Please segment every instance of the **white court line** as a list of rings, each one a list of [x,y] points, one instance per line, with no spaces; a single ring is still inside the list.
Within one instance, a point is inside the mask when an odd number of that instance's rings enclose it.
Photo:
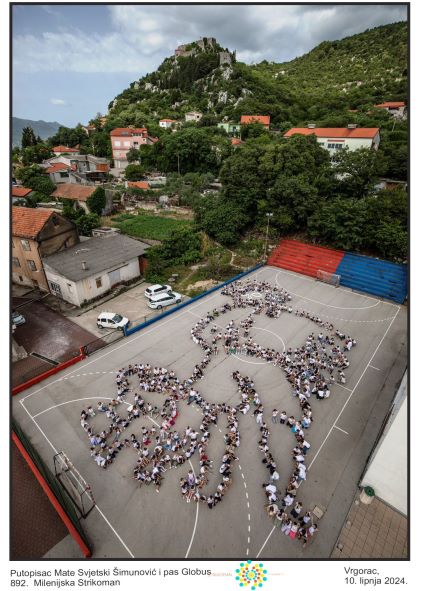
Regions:
[[[21,404],[26,411],[39,428],[43,435],[44,433],[34,419],[42,414],[61,406],[75,402],[79,402],[85,400],[99,399],[103,400],[109,400],[112,398],[102,397],[89,397],[85,398],[77,399],[58,404],[50,407],[33,416],[31,416],[21,400]],[[194,526],[192,536],[186,553],[185,558],[187,558],[192,546],[197,526],[198,521],[199,507],[199,502],[196,505],[196,513]],[[147,418],[160,428],[160,424],[150,417],[146,416],[145,418]],[[51,446],[55,451],[55,453],[58,453],[53,446],[46,436],[45,437],[46,439]],[[189,462],[193,472],[195,474],[194,468],[192,463],[189,458]],[[134,558],[132,554],[130,555]]]
[[[351,389],[346,387],[341,384],[339,384],[335,383],[334,385],[338,386],[350,392],[352,392],[352,390]]]
[[[397,305],[387,301],[382,301],[372,296],[358,293],[351,290],[352,289],[337,288],[324,283],[323,285],[328,288],[334,289],[336,291],[341,291],[349,295],[350,294],[360,297],[371,299],[383,304],[388,305],[400,308]],[[314,278],[310,278],[300,274],[289,272],[280,269],[279,273],[285,274],[305,281],[313,283],[315,282]],[[270,268],[275,270],[279,267],[273,267],[267,264],[266,269]],[[358,309],[363,309],[361,308],[355,308]]]
[[[172,320],[186,314],[191,310],[184,310],[181,314],[175,315],[171,314],[170,318],[158,324],[146,332],[144,332],[144,328],[135,338],[128,339],[126,337],[124,343],[108,351],[104,354],[78,367],[80,370],[90,365],[111,354],[121,348],[132,343],[140,338],[149,334],[161,326],[165,325]],[[72,374],[76,370],[72,370],[64,376],[45,385],[31,393],[21,399],[21,402],[45,389],[46,388],[64,379]],[[192,309],[208,301],[217,295],[217,293],[215,293],[192,307]]]
[[[261,360],[257,361],[252,361],[248,360],[237,354],[233,353],[230,355],[238,360],[250,364],[258,365],[267,364],[271,364],[272,361]],[[269,333],[273,335],[280,340],[283,347],[283,352],[285,352],[286,348],[284,340],[276,333],[268,329],[263,328],[254,326],[253,325],[252,329],[257,330],[261,330]],[[189,313],[201,320],[204,318],[194,313],[189,310]],[[217,323],[215,324],[220,328],[225,330],[227,328]]]
[[[373,308],[377,306],[381,303],[378,299],[375,304],[369,306],[357,307],[348,307],[336,306],[328,304],[327,303],[312,299],[291,291],[286,288],[280,284],[278,280],[278,276],[281,271],[279,271],[275,277],[275,281],[280,288],[286,289],[291,294],[300,298],[301,299],[305,300],[324,306],[340,310],[363,310]]]
[[[341,410],[318,450],[311,463],[309,464],[308,469],[309,470],[315,461],[320,452],[332,431],[335,427],[341,430],[341,429],[335,426],[337,422],[359,384],[366,371],[377,352],[379,348],[386,336],[399,312],[400,309],[397,305],[397,311],[390,323],[378,345],[360,377],[358,381],[345,402]],[[274,525],[272,529],[267,537],[260,550],[256,557],[258,558],[266,545],[274,530],[276,529]],[[349,390],[348,388],[345,389]]]
[[[335,420],[332,426],[324,439],[320,447],[308,467],[308,471],[314,463],[336,424],[346,407],[366,372],[371,362],[375,356],[380,346],[384,340],[394,321],[399,312],[399,308],[398,308],[394,317],[390,323],[382,338],[376,348],[373,354],[353,389],[350,393],[341,410]]]
[[[375,370],[380,371],[382,371],[380,369],[371,365],[368,366],[373,369]]]
[[[340,431],[347,435],[348,435],[350,434],[346,431],[342,429],[336,425],[334,425],[334,429],[335,428]]]
[[[258,558],[266,545],[271,536],[273,532],[276,528],[274,525],[273,527],[259,551],[257,555],[256,554],[256,558]]]
[[[130,550],[116,530],[99,507],[98,504],[95,504],[95,508],[99,513],[113,532],[116,536],[125,549],[131,557],[131,558],[135,558],[134,554]],[[40,426],[37,422],[31,415],[21,399],[20,403],[23,408],[34,423],[47,442],[56,454],[59,454],[55,447],[48,438]],[[76,468],[76,472],[81,476],[77,470]]]

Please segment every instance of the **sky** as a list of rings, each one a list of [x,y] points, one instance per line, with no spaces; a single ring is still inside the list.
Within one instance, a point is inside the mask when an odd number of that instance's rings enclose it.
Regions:
[[[407,19],[407,6],[398,4],[352,5],[323,4],[319,5],[182,5],[127,5],[122,3],[114,5],[15,5],[12,9],[12,66],[13,116],[36,120],[55,121],[68,126],[74,126],[79,122],[84,124],[98,112],[105,113],[109,102],[132,82],[149,72],[154,71],[166,57],[172,55],[176,45],[212,35],[224,47],[237,52],[237,60],[254,64],[264,60],[280,62],[288,61],[307,52],[324,40],[336,40],[381,25]]]

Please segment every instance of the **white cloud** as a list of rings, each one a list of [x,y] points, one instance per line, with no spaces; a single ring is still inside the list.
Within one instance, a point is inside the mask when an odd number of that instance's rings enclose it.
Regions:
[[[54,105],[67,105],[67,102],[63,99],[55,98],[51,98],[50,101],[51,104]]]
[[[30,34],[13,36],[13,63],[16,71],[25,72],[51,71],[88,73],[103,72],[128,72],[137,75],[156,69],[166,56],[171,55],[179,42],[186,42],[205,36],[215,36],[222,45],[232,50],[236,48],[238,60],[250,62],[263,60],[286,61],[304,53],[322,41],[338,39],[378,25],[406,19],[406,7],[402,5],[283,5],[121,5],[106,6],[110,17],[110,31],[86,33],[74,28],[57,28],[39,35]],[[76,6],[76,10],[84,11],[84,6]]]

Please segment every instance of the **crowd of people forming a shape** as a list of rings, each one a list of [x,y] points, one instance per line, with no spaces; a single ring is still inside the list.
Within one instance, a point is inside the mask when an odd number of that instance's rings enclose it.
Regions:
[[[211,509],[221,502],[232,481],[232,465],[238,459],[237,452],[240,445],[239,414],[245,415],[251,410],[260,431],[258,446],[263,456],[262,461],[268,472],[269,480],[262,485],[266,496],[266,511],[285,535],[302,540],[305,546],[318,530],[309,511],[303,513],[302,504],[296,500],[298,488],[307,476],[306,456],[311,447],[305,436],[313,420],[310,398],[324,399],[330,397],[330,387],[335,381],[335,371],[339,383],[346,383],[344,369],[350,365],[346,353],[357,344],[355,340],[334,329],[333,325],[306,311],[296,309],[294,314],[316,323],[324,332],[309,335],[304,345],[281,352],[258,345],[249,334],[254,324],[254,316],[264,312],[267,316],[277,318],[282,312],[293,313],[290,294],[281,287],[273,287],[266,281],[248,280],[244,282],[238,281],[223,288],[221,294],[232,297],[232,304],[227,303],[204,316],[191,328],[191,339],[203,349],[204,356],[187,379],[180,381],[173,370],[141,363],[119,369],[116,374],[116,397],[108,402],[99,402],[95,409],[90,406],[81,412],[81,425],[87,434],[90,445],[90,453],[97,465],[104,469],[113,463],[119,452],[125,448],[133,448],[139,456],[132,475],[141,484],[154,485],[158,493],[166,471],[182,465],[196,454],[199,462],[199,471],[192,469],[180,481],[181,494],[186,501],[204,502]],[[286,410],[273,410],[270,423],[288,426],[297,440],[292,452],[293,470],[282,495],[275,484],[281,476],[269,446],[270,431],[264,417],[264,407],[251,378],[235,370],[231,376],[237,383],[241,401],[237,406],[207,402],[195,388],[195,382],[203,378],[205,369],[218,351],[220,341],[226,354],[245,354],[258,357],[281,368],[292,389],[292,395],[299,398],[301,417],[289,416]],[[212,494],[203,494],[203,489],[208,483],[214,466],[207,453],[211,427],[216,425],[221,414],[226,414],[227,428],[224,437],[225,448],[219,472],[220,480]],[[174,429],[178,414],[178,403],[182,400],[199,407],[203,415],[198,431],[188,426],[182,433]],[[252,307],[251,313],[237,324],[232,320],[224,327],[217,326],[217,319],[233,309]],[[123,437],[137,418],[146,417],[153,426],[143,426],[138,434]],[[90,426],[90,420],[100,413],[105,414],[108,425],[98,433]],[[162,394],[165,399],[160,409],[144,397],[146,392]],[[345,343],[342,347],[335,343],[335,335]],[[209,336],[203,335],[211,323]],[[126,414],[118,412],[126,406]]]

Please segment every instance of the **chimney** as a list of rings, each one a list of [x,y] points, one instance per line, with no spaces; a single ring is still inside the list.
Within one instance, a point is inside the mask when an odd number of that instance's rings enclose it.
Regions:
[[[348,124],[348,129],[353,129],[357,128],[357,124]]]
[[[312,123],[310,123],[306,126],[310,129],[314,129],[316,126],[316,124]]]
[[[86,261],[81,261],[81,265],[83,270],[88,270],[88,267]]]

